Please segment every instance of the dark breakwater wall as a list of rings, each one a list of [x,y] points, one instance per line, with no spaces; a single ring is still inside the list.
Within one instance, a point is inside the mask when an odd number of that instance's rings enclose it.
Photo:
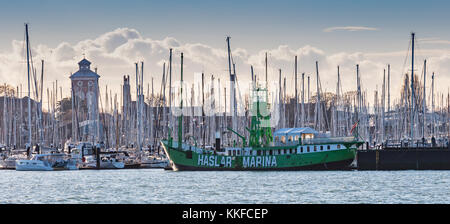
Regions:
[[[395,149],[367,150],[358,150],[357,155],[357,169],[360,170],[450,170],[450,150],[446,148],[397,148]]]

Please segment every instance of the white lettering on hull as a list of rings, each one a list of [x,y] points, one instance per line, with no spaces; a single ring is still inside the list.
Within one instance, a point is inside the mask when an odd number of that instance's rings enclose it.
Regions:
[[[242,159],[242,164],[243,168],[266,168],[277,167],[277,160],[275,156],[243,156]],[[198,166],[211,167],[215,167],[232,168],[232,156],[204,155],[198,154],[197,164]]]
[[[276,157],[274,156],[257,156],[255,157],[243,157],[243,167],[246,168],[263,168],[276,167],[277,165]]]
[[[231,168],[232,166],[232,157],[220,157],[212,155],[200,155],[202,154],[198,155],[198,160],[197,164],[198,166],[215,167],[220,167]]]

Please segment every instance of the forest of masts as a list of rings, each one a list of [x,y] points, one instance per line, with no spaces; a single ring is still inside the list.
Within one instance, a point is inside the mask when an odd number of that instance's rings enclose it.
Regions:
[[[363,88],[359,65],[355,66],[355,76],[354,91],[343,92],[339,65],[336,69],[336,92],[322,92],[318,62],[316,62],[316,74],[297,73],[297,56],[292,60],[295,64],[294,74],[283,74],[280,68],[276,90],[270,90],[269,102],[271,106],[272,118],[278,114],[273,130],[294,127],[311,127],[321,132],[326,132],[333,136],[357,135],[372,146],[389,141],[398,141],[408,139],[414,141],[430,141],[431,137],[446,139],[450,134],[449,122],[450,116],[450,93],[435,92],[435,74],[428,75],[425,59],[420,79],[415,72],[411,81],[411,73],[403,74],[400,98],[391,100],[391,69],[389,64],[380,78],[381,90],[375,90],[371,106],[367,97],[367,91]],[[29,135],[31,130],[31,145],[38,144],[62,148],[67,141],[102,141],[109,148],[131,147],[136,148],[160,146],[159,141],[170,136],[177,140],[178,118],[172,109],[180,107],[180,87],[173,84],[180,79],[180,75],[172,72],[173,53],[170,48],[168,63],[163,65],[161,79],[157,80],[152,77],[144,94],[144,63],[135,63],[136,101],[131,101],[130,80],[121,86],[121,94],[113,93],[110,88],[99,89],[99,110],[98,122],[100,129],[95,137],[83,139],[75,133],[72,117],[73,107],[70,97],[63,98],[61,87],[56,80],[50,87],[44,88],[43,84],[44,72],[44,61],[41,62],[40,77],[31,63],[31,99],[24,95],[22,85],[15,87],[5,84],[0,87],[1,144],[14,148],[23,148],[30,142]],[[250,126],[251,115],[249,111],[250,93],[241,94],[235,66],[230,48],[228,37],[228,63],[230,79],[223,80],[212,74],[208,76],[202,73],[201,83],[183,87],[183,140],[202,147],[212,146],[218,132],[224,146],[242,146],[241,138],[227,129],[229,128],[248,138],[249,133],[245,128]],[[252,86],[267,86],[268,69],[266,53],[265,64],[265,78],[260,83],[251,66]],[[290,76],[295,77],[294,89],[287,91],[286,80]],[[43,92],[45,88],[47,105],[43,105]],[[311,82],[315,82],[315,89],[310,88]],[[155,92],[155,82],[159,87],[159,91]],[[237,105],[242,105],[242,110],[238,112]],[[216,111],[213,115],[207,111]],[[429,85],[428,91],[423,87]]]

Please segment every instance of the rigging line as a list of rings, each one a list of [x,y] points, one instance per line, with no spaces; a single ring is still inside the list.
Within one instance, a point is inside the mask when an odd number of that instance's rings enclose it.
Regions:
[[[402,70],[402,75],[408,72],[405,72],[405,69],[406,63],[409,57],[409,52],[411,48],[411,40],[409,40],[408,46],[408,50],[407,50],[405,59],[403,65],[402,69],[401,72]]]

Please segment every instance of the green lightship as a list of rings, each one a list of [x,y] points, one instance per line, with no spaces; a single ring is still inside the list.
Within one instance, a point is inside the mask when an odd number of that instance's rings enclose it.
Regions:
[[[251,128],[246,128],[249,133],[249,142],[244,136],[229,128],[227,129],[239,136],[242,140],[242,146],[220,148],[220,141],[216,141],[216,148],[206,149],[193,145],[182,143],[182,114],[179,118],[178,133],[178,142],[174,141],[170,134],[168,139],[161,141],[163,147],[174,171],[232,171],[255,170],[336,170],[349,169],[350,165],[354,160],[357,148],[364,143],[359,141],[357,135],[349,137],[329,138],[311,128],[292,128],[280,129],[273,134],[270,122],[270,118],[267,90],[255,87],[252,92],[251,116]]]

